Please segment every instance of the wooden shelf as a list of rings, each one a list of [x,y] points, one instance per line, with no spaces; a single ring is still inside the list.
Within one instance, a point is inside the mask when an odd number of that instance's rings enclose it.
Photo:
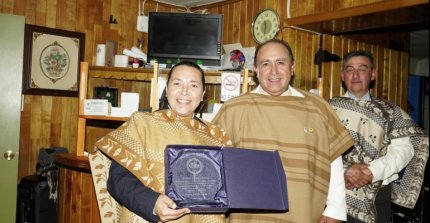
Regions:
[[[108,67],[91,66],[89,69],[89,78],[100,78],[121,80],[138,81],[150,81],[153,76],[153,68],[126,68]],[[221,84],[221,77],[222,71],[205,71],[205,78],[207,84]],[[250,79],[250,85],[256,85],[256,78],[254,73],[250,72],[248,75]],[[160,77],[166,77],[170,69],[160,69]]]
[[[98,120],[115,121],[128,121],[129,119],[129,117],[119,117],[111,116],[95,115],[79,115],[79,118],[90,119],[94,120]]]
[[[90,74],[93,73],[93,75],[100,73],[99,75],[104,76],[103,74],[108,73],[139,74],[145,73],[146,74],[153,74],[153,68],[127,68],[117,67],[97,66],[89,66]],[[209,71],[205,71],[205,76],[218,76],[224,71],[220,71],[208,70]],[[170,69],[166,68],[162,69],[161,68],[159,69],[161,74],[167,74]],[[250,78],[253,74],[250,70],[249,74]]]
[[[109,67],[105,67],[93,66],[89,68],[89,77],[92,78],[98,78],[115,79],[120,80],[141,81],[151,81],[151,80],[153,73],[153,69],[151,68],[127,68]]]
[[[393,0],[391,1],[386,1],[373,3],[360,6],[341,9],[339,10],[285,19],[284,22],[287,26],[293,26],[325,34],[338,34],[351,33],[366,30],[381,29],[399,26],[413,26],[418,24],[427,23],[428,25],[429,18],[429,14],[428,10],[429,2],[428,0]]]

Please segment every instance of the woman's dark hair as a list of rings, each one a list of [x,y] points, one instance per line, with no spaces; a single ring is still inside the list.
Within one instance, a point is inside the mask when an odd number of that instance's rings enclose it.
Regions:
[[[202,86],[204,90],[205,88],[205,81],[204,72],[200,66],[195,63],[191,61],[181,61],[173,66],[170,70],[168,74],[167,79],[166,85],[168,85],[171,78],[172,74],[176,67],[182,66],[186,66],[194,68],[198,70],[201,75]],[[168,109],[168,101],[166,95],[167,93],[165,88],[159,101],[159,109]],[[199,109],[200,105],[199,107],[195,110]]]

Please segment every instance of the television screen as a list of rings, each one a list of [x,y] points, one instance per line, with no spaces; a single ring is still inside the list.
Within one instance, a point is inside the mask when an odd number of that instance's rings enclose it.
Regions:
[[[149,12],[149,19],[148,42],[148,61],[156,59],[158,63],[165,64],[174,64],[182,60],[190,60],[201,64],[205,66],[221,66],[221,51],[222,37],[223,15],[217,14],[172,13],[164,12]]]

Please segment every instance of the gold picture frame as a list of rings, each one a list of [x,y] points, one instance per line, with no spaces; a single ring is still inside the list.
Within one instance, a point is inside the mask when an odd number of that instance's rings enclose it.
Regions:
[[[23,74],[23,86],[22,90],[23,94],[62,96],[77,97],[79,90],[79,77],[80,63],[84,58],[85,34],[81,33],[32,25],[25,25],[24,61]]]

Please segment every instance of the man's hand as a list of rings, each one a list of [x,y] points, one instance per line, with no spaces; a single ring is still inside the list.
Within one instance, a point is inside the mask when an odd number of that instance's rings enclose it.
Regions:
[[[176,211],[176,205],[168,196],[164,195],[160,195],[155,203],[154,212],[160,219],[162,222],[166,222],[179,218],[184,215],[190,213],[190,210],[187,208],[177,209]]]
[[[373,176],[367,164],[352,164],[345,172],[345,185],[347,189],[360,188],[365,185],[372,182]]]
[[[340,220],[334,219],[323,215],[320,220],[319,223],[341,223],[342,221]]]

